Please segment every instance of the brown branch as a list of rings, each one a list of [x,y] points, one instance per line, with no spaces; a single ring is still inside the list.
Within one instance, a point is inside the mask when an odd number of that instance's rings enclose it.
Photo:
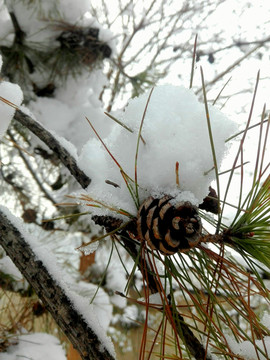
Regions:
[[[20,110],[16,110],[14,118],[24,126],[26,127],[48,146],[59,158],[63,164],[70,172],[72,176],[76,179],[83,189],[87,188],[91,181],[91,180],[78,166],[75,159],[73,157],[56,139],[54,136],[39,123],[29,116],[24,113]]]
[[[11,259],[34,289],[41,300],[60,327],[80,354],[83,360],[93,360],[97,359],[112,360],[114,358],[104,346],[104,345],[93,329],[91,329],[84,319],[82,314],[74,308],[72,302],[64,290],[49,272],[44,263],[40,260],[26,241],[18,228],[0,211],[0,243]]]

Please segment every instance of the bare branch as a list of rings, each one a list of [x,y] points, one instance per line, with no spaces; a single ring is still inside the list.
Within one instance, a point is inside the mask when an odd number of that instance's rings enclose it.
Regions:
[[[56,202],[53,198],[45,188],[37,175],[29,162],[23,153],[20,149],[21,148],[17,148],[20,156],[22,159],[26,167],[30,173],[40,189],[43,194],[44,192],[45,197],[53,203],[51,204],[56,204]],[[15,140],[10,130],[8,130],[7,133],[11,139],[11,140],[15,142]]]
[[[24,126],[26,127],[41,140],[58,156],[60,160],[63,164],[70,172],[82,187],[83,189],[87,188],[91,181],[91,180],[78,166],[75,159],[73,157],[56,139],[51,133],[47,130],[40,124],[29,116],[24,113],[20,110],[16,110],[15,116],[14,118]]]

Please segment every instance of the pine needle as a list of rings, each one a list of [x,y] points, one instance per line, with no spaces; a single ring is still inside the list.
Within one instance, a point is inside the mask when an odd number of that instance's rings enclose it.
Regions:
[[[204,81],[204,77],[202,67],[200,67],[201,72],[201,76],[203,92],[205,109],[206,116],[208,129],[209,137],[212,153],[214,166],[216,179],[217,189],[217,197],[218,203],[220,200],[220,189],[219,178],[217,161],[216,157],[214,141],[211,126],[210,118],[207,101],[205,85]],[[216,232],[218,234],[221,221],[221,216],[222,215],[218,214],[219,219],[217,225]]]
[[[138,134],[136,150],[135,157],[135,194],[138,204],[140,204],[138,190],[138,175],[137,166],[138,160],[139,146],[140,142],[139,141],[141,136],[143,124],[144,122],[148,106],[153,92],[154,88],[152,88],[149,94],[145,107],[142,117],[140,126]]]
[[[196,56],[197,45],[197,41],[198,35],[196,34],[194,43],[192,59],[191,73],[190,80],[190,84],[189,88],[191,89],[192,88],[194,75]]]

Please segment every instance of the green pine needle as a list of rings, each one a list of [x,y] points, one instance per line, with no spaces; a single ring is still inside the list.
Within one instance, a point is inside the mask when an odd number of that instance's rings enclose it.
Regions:
[[[247,207],[234,223],[234,224],[229,230],[230,235],[233,242],[236,246],[236,248],[240,248],[265,265],[270,269],[270,176],[268,176],[261,186],[258,187],[258,182],[254,185],[257,189]]]

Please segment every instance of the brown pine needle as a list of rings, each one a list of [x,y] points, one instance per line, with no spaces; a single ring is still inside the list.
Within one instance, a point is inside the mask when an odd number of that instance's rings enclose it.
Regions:
[[[126,184],[127,188],[129,188],[129,185],[127,180],[128,176],[124,171],[121,166],[113,155],[108,148],[97,132],[92,124],[88,118],[86,116],[86,119],[97,137],[104,147],[110,156],[118,167],[123,178]]]
[[[94,132],[96,136],[97,136],[99,140],[102,144],[108,153],[119,168],[119,169],[123,169],[122,168],[116,159],[112,154],[100,136],[97,132],[92,124],[88,118],[86,116],[86,119]]]
[[[34,159],[34,156],[25,149],[18,145],[16,142],[9,138],[5,136],[4,138],[13,144],[14,147],[20,150],[25,153],[29,156],[33,157]]]
[[[179,189],[180,187],[179,172],[179,163],[177,160],[175,167],[176,180],[176,184]]]
[[[113,116],[107,112],[105,110],[104,114],[120,125],[127,130],[132,133],[133,133],[133,130],[130,128],[125,124]]]
[[[74,203],[64,202],[62,203],[58,203],[54,205],[56,206],[78,206],[78,203]]]
[[[10,106],[16,109],[17,110],[20,108],[15,104],[8,100],[0,96],[0,100]]]
[[[104,112],[105,114],[106,115],[114,121],[130,132],[133,133],[134,131],[125,124],[107,112]],[[142,136],[140,136],[141,141],[144,143],[145,146],[146,143]]]

